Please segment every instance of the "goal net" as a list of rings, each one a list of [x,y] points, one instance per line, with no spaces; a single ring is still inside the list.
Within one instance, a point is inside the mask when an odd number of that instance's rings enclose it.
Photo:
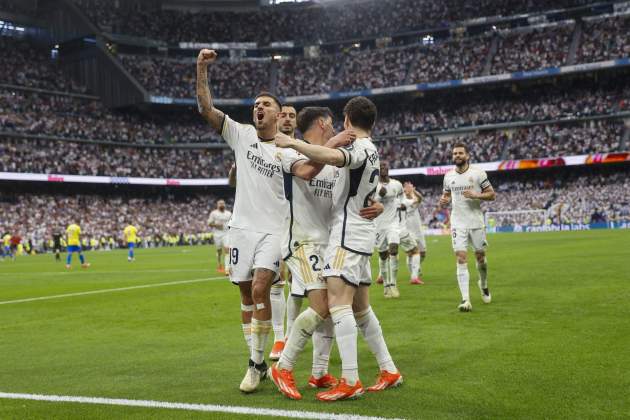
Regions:
[[[536,210],[528,209],[526,210],[500,211],[491,211],[485,213],[485,222],[486,226],[489,231],[495,231],[498,229],[511,226],[516,230],[524,226],[544,226],[547,216],[547,210],[538,209]]]

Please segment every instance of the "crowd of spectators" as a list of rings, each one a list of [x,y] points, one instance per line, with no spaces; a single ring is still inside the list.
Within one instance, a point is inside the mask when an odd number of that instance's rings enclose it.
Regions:
[[[505,159],[516,159],[526,157],[554,157],[618,151],[621,143],[625,125],[619,121],[601,120],[567,125],[539,125],[517,130],[508,144],[505,155]]]
[[[208,232],[207,218],[218,197],[206,194],[192,194],[185,196],[170,196],[162,194],[155,196],[94,195],[76,194],[72,195],[21,193],[3,195],[0,201],[0,211],[4,215],[1,227],[2,232],[20,236],[36,245],[49,240],[54,232],[63,232],[68,224],[80,222],[84,238],[96,238],[100,243],[113,237],[114,242],[119,243],[125,226],[131,222],[139,228],[139,235],[145,245],[196,243],[208,236],[201,236]],[[535,225],[584,224],[602,222],[630,222],[630,177],[626,169],[614,173],[574,174],[566,173],[560,176],[535,176],[513,180],[492,180],[498,197],[495,201],[482,203],[483,211],[496,213],[488,215],[488,224],[490,228],[511,225]],[[442,190],[440,183],[431,183],[417,186],[424,197],[420,210],[424,224],[431,228],[445,228],[449,226],[449,210],[437,206]],[[536,213],[500,214],[496,212],[511,212],[535,209]]]
[[[624,123],[618,120],[601,120],[564,124],[538,125],[510,130],[505,129],[470,133],[454,136],[442,136],[438,137],[424,136],[408,139],[391,139],[377,143],[381,159],[389,161],[392,168],[403,168],[445,165],[452,164],[452,148],[455,143],[462,142],[469,146],[472,162],[489,162],[503,160],[555,157],[619,151],[624,131]]]
[[[0,172],[14,172],[105,176],[167,178],[213,178],[226,176],[233,162],[233,155],[230,149],[185,148],[161,147],[117,147],[78,142],[0,138]]]
[[[374,136],[383,136],[434,131],[492,124],[525,121],[539,122],[562,119],[572,119],[588,116],[612,114],[630,110],[630,85],[622,83],[597,87],[553,87],[531,88],[519,94],[496,93],[461,96],[456,93],[449,95],[443,95],[416,101],[411,104],[385,106],[375,128]]]
[[[119,57],[124,65],[131,73],[150,93],[178,98],[190,98],[195,97],[196,68],[194,60],[177,60],[144,56],[119,55]],[[209,66],[209,75],[214,95],[218,98],[246,98],[257,92],[264,90],[270,90],[270,64],[268,60],[245,60],[233,61],[222,59]]]
[[[610,18],[606,18],[585,23],[584,29],[582,34],[580,48],[578,54],[578,62],[595,62],[626,57],[630,57],[630,15],[626,15]]]
[[[452,23],[477,17],[502,15],[507,16],[527,12],[577,6],[593,2],[588,0],[532,0],[528,1],[508,0],[483,0],[472,3],[461,0],[451,0],[438,2],[426,0],[394,0],[385,2],[377,0],[353,2],[350,8],[346,2],[338,2],[328,5],[312,4],[262,8],[257,11],[231,12],[227,11],[213,12],[190,12],[174,10],[164,10],[142,6],[134,2],[113,2],[106,0],[75,0],[92,21],[96,22],[103,30],[130,35],[140,36],[172,42],[206,42],[210,40],[217,42],[248,41],[266,45],[270,42],[294,40],[300,42],[350,39],[406,32],[416,30],[445,27]]]
[[[146,114],[138,112],[110,110],[104,107],[100,101],[63,95],[52,95],[0,88],[0,131],[18,133],[113,142],[156,144],[215,142],[219,141],[219,135],[213,132],[195,112],[182,112],[175,115]]]
[[[630,177],[627,170],[609,174],[580,174],[575,176],[523,179],[511,181],[502,180],[494,183],[494,187],[497,192],[496,201],[482,203],[483,212],[506,212],[535,210],[538,212],[511,214],[488,215],[489,227],[512,225],[549,225],[590,223],[619,221],[630,222]],[[425,197],[420,210],[424,221],[430,228],[443,228],[448,226],[448,211],[439,208],[438,203],[442,187],[438,184],[420,189]]]
[[[294,96],[379,88],[427,82],[434,82],[469,78],[483,75],[491,44],[491,36],[437,40],[435,44],[361,50],[351,48],[340,53],[321,55],[317,58],[287,57],[277,62],[277,92],[284,96]],[[570,24],[522,31],[512,31],[498,34],[498,48],[490,62],[489,74],[499,74],[566,65],[575,25]],[[193,60],[178,61],[173,59],[139,56],[120,55],[122,62],[151,93],[176,97],[194,97],[195,66]],[[221,98],[243,98],[274,85],[270,61],[244,59],[239,61],[221,60],[209,68],[215,96]],[[586,24],[577,58],[578,63],[630,56],[630,19],[617,17]]]
[[[524,33],[520,32],[509,33],[499,37],[497,53],[494,55],[491,73],[496,74],[510,73],[518,71],[524,71],[564,65],[567,61],[571,39],[574,29],[574,24],[556,27],[537,29]]]
[[[86,88],[74,82],[70,76],[60,66],[57,62],[51,59],[50,49],[37,47],[33,44],[26,41],[10,37],[0,36],[0,54],[2,58],[0,62],[0,74],[2,74],[2,83],[27,87],[78,93],[85,93]]]
[[[162,195],[155,197],[140,197],[119,195],[113,196],[100,195],[24,194],[3,195],[0,201],[0,212],[4,215],[1,226],[2,232],[21,236],[25,242],[31,241],[36,248],[49,241],[55,232],[65,234],[66,227],[72,223],[79,223],[82,230],[82,237],[87,240],[96,239],[99,244],[104,244],[109,248],[112,244],[121,242],[123,228],[131,223],[138,227],[138,235],[143,243],[149,242],[153,245],[179,243],[181,235],[188,240],[189,235],[195,235],[195,240],[200,239],[197,235],[211,232],[206,223],[210,212],[216,205],[217,197],[211,195],[191,194],[185,197]]]

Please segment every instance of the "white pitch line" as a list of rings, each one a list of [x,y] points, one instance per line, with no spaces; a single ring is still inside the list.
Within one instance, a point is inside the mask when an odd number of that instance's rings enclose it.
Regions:
[[[95,397],[67,396],[10,393],[0,392],[0,399],[8,399],[42,401],[55,402],[66,402],[86,404],[96,404],[135,407],[175,409],[193,411],[238,414],[306,419],[345,420],[385,420],[387,419],[382,417],[366,416],[350,414],[340,414],[294,410],[286,410],[237,406],[169,402],[145,400],[116,399]],[[401,419],[388,419],[387,420],[402,420]]]
[[[0,273],[1,276],[26,275],[35,275],[39,276],[44,275],[54,276],[75,274],[83,276],[93,274],[123,274],[146,273],[160,273],[183,272],[206,272],[210,270],[207,268],[201,268],[199,269],[165,269],[161,270],[157,269],[141,270],[124,270],[102,271],[94,270],[60,271],[36,272],[22,272],[4,273]]]
[[[104,289],[82,292],[46,296],[20,299],[5,301],[0,302],[0,305],[20,303],[54,299],[60,298],[107,293],[139,289],[157,287],[183,284],[225,279],[224,275],[219,277],[214,277],[197,279],[157,283],[133,286],[117,288]]]

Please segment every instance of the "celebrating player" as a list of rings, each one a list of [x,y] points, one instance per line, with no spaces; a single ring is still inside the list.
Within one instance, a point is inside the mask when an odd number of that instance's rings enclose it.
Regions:
[[[378,153],[370,138],[370,133],[376,119],[376,106],[366,97],[355,97],[347,103],[344,109],[344,128],[355,132],[358,139],[350,146],[333,149],[290,140],[286,137],[277,137],[276,144],[280,147],[291,147],[313,161],[339,167],[338,176],[333,189],[333,208],[329,242],[325,254],[323,276],[327,282],[329,310],[334,324],[336,339],[342,361],[342,377],[337,385],[331,389],[317,394],[317,398],[323,401],[332,401],[358,397],[365,392],[358,375],[357,328],[361,331],[378,362],[381,371],[376,384],[367,391],[379,391],[402,383],[402,377],[395,366],[385,343],[380,325],[369,303],[368,287],[371,283],[370,259],[375,241],[375,223],[361,216],[360,210],[369,205],[377,188],[379,169]]]
[[[321,275],[324,248],[328,242],[328,223],[331,218],[332,190],[336,180],[337,171],[334,167],[312,162],[292,149],[286,149],[281,156],[286,188],[285,193],[290,209],[290,219],[286,225],[282,245],[282,254],[292,274],[291,296],[307,296],[309,300],[309,307],[299,315],[290,331],[286,345],[279,362],[271,366],[271,376],[281,392],[292,399],[300,399],[301,395],[297,389],[292,372],[298,355],[303,349],[310,337],[313,336],[313,372],[308,385],[318,388],[336,385],[337,380],[328,373],[328,363],[334,332],[328,309],[326,294],[326,285]],[[299,117],[300,130],[304,135],[304,141],[308,143],[333,147],[342,139],[347,145],[353,139],[350,133],[345,132],[331,139],[334,132],[331,112],[328,108],[318,107],[308,107],[301,111]]]
[[[273,285],[271,291],[272,315],[272,321],[275,339],[271,352],[269,356],[270,360],[278,360],[285,344],[284,337],[279,341],[280,333],[284,331],[284,320],[285,314],[287,319],[286,337],[288,337],[294,321],[299,314],[302,304],[302,297],[289,293],[285,302],[284,294],[285,277],[284,279],[285,267],[285,263],[281,259],[280,269],[281,280]],[[284,105],[281,112],[278,116],[278,131],[294,139],[297,126],[297,113],[295,107],[288,105]],[[290,270],[287,274],[289,282],[291,281],[291,273]]]
[[[77,252],[78,253],[82,268],[87,268],[91,265],[86,262],[84,257],[82,253],[80,237],[81,233],[81,228],[77,223],[73,223],[68,226],[66,230],[67,240],[67,251],[68,253],[66,263],[66,268],[69,269],[71,268],[72,257],[73,253]]]
[[[207,225],[213,229],[213,237],[216,248],[217,258],[217,272],[224,273],[228,272],[230,258],[229,255],[229,247],[227,241],[228,223],[232,216],[232,213],[226,209],[225,201],[221,199],[217,201],[217,208],[210,213]]]
[[[380,161],[380,175],[376,199],[382,203],[385,209],[383,213],[375,219],[376,227],[376,244],[379,254],[379,274],[378,283],[384,282],[384,296],[387,298],[398,298],[400,295],[397,286],[398,264],[398,247],[400,243],[400,226],[401,222],[400,211],[401,201],[403,194],[403,189],[402,184],[398,181],[389,177],[389,166],[387,162]]]
[[[422,228],[422,224],[418,208],[423,198],[421,195],[410,182],[405,182],[403,185],[404,196],[402,202],[405,208],[405,220],[407,230],[417,245],[417,249],[412,252],[407,252],[407,265],[411,277],[410,284],[424,284],[422,278],[422,270],[421,263],[424,259],[426,255],[426,243]]]
[[[451,223],[452,239],[452,244],[457,260],[457,278],[462,298],[458,308],[461,312],[468,312],[472,310],[469,292],[469,274],[467,262],[467,251],[469,242],[475,252],[479,277],[478,283],[483,303],[491,303],[491,297],[487,282],[486,238],[484,218],[480,205],[480,200],[491,201],[496,199],[496,194],[488,179],[485,171],[470,165],[470,156],[467,146],[462,143],[458,143],[453,146],[452,155],[453,161],[456,167],[445,174],[443,185],[443,193],[438,204],[443,207],[448,205],[452,201]]]
[[[239,124],[213,106],[208,79],[208,66],[216,61],[217,55],[214,50],[202,49],[197,58],[197,97],[199,113],[223,138],[234,151],[237,168],[236,177],[237,185],[233,215],[230,224],[231,281],[240,286],[242,310],[252,309],[250,358],[246,374],[240,385],[241,391],[248,393],[256,390],[262,378],[266,376],[267,366],[264,360],[264,352],[271,328],[270,288],[279,268],[280,252],[280,237],[287,208],[284,196],[281,168],[276,159],[277,150],[274,141],[277,130],[278,115],[282,108],[280,101],[272,94],[264,92],[256,96],[252,111],[254,125]],[[249,275],[254,270],[253,282]]]
[[[128,249],[128,261],[130,262],[135,261],[134,250],[136,245],[137,239],[137,228],[130,223],[129,225],[124,228],[123,233],[123,238],[127,245]]]

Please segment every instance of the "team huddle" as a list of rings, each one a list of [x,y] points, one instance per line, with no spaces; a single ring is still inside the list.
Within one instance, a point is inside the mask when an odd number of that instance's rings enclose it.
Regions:
[[[366,97],[353,97],[344,107],[344,131],[335,134],[332,111],[325,107],[306,107],[297,114],[297,125],[304,139],[292,138],[279,122],[280,116],[290,112],[273,94],[263,92],[256,97],[253,108],[253,125],[237,123],[213,105],[207,69],[216,59],[216,52],[202,49],[197,60],[197,100],[200,114],[223,138],[234,151],[236,192],[233,212],[227,216],[223,202],[221,215],[211,215],[210,224],[222,233],[217,248],[225,252],[223,268],[229,266],[230,279],[240,289],[243,329],[250,354],[247,370],[239,388],[246,393],[254,392],[268,375],[282,394],[293,399],[302,399],[293,375],[298,356],[313,337],[313,372],[308,386],[324,389],[315,396],[323,402],[360,397],[366,391],[377,392],[402,384],[403,377],[390,355],[379,321],[370,304],[368,289],[372,282],[370,259],[375,246],[379,250],[380,274],[386,298],[399,297],[397,285],[399,245],[406,253],[412,284],[421,284],[421,261],[426,251],[417,209],[422,197],[411,184],[402,185],[389,177],[388,165],[382,161],[370,135],[378,116],[376,106]],[[490,303],[485,254],[485,229],[478,227],[479,200],[494,200],[494,192],[484,172],[468,166],[468,152],[464,144],[454,148],[463,155],[455,161],[457,168],[447,174],[441,205],[453,202],[453,213],[460,212],[458,223],[453,225],[453,243],[458,262],[457,271],[462,297],[460,311],[471,310],[466,265],[466,252],[469,240],[476,251],[483,301]],[[309,305],[287,328],[287,340],[278,353],[279,361],[268,368],[263,355],[272,329],[272,290],[285,287],[279,275],[282,260],[291,273],[291,296],[308,297]],[[365,389],[359,379],[357,345],[359,330],[377,361],[380,372],[375,384]],[[338,380],[328,372],[328,362],[334,336],[341,359],[341,374]],[[407,221],[408,212],[413,220]]]

